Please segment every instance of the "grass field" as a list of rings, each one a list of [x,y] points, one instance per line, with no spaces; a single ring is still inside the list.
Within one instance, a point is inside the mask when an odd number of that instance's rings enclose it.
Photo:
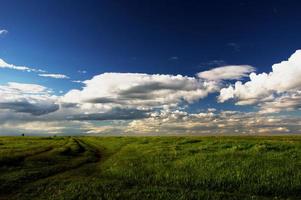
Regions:
[[[277,136],[273,137],[51,137],[0,137],[0,199],[38,199],[81,199],[85,200],[108,199],[227,199],[301,199],[301,137],[295,136]]]

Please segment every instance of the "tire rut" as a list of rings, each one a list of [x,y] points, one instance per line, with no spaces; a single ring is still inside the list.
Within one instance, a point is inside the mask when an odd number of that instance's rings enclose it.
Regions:
[[[46,149],[40,150],[34,151],[34,152],[23,155],[22,154],[10,160],[5,161],[1,161],[0,159],[0,165],[3,166],[10,167],[19,166],[23,164],[26,159],[43,154],[51,151],[56,148],[60,146],[63,146],[67,144],[69,142],[67,141],[62,144],[54,144],[50,145],[47,147],[44,148]],[[29,149],[32,151],[36,149],[41,148],[42,147],[36,147],[32,149]]]
[[[53,168],[55,169],[50,170],[45,173],[43,172],[36,174],[35,173],[33,177],[22,177],[19,181],[18,179],[19,184],[17,186],[15,185],[11,188],[1,188],[0,191],[0,200],[3,199],[11,199],[14,195],[15,194],[22,190],[26,185],[45,179],[62,174],[68,171],[77,169],[91,163],[95,163],[100,162],[101,158],[101,152],[97,149],[79,139],[73,138],[72,139],[79,147],[80,151],[81,152],[77,154],[75,158],[69,158],[73,161],[79,158],[78,164],[77,163],[72,166],[68,165],[67,164],[62,166],[58,169]],[[89,158],[85,153],[87,154],[92,153],[92,157]],[[44,152],[40,152],[40,154],[45,153],[54,149],[55,148],[52,149]],[[88,158],[84,160],[85,156]],[[68,143],[66,141],[65,145]],[[84,159],[81,161],[80,159]]]

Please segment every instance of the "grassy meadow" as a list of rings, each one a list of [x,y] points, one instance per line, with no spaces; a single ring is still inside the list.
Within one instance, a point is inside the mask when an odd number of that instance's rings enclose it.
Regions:
[[[49,199],[81,199],[85,200],[108,199],[196,199],[293,199],[301,199],[301,137],[295,136],[253,137],[236,137],[231,137],[0,137],[0,199],[36,200]]]

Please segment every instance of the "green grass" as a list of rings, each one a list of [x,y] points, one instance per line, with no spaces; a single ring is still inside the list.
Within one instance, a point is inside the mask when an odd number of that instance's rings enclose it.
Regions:
[[[176,199],[301,199],[301,136],[276,136],[274,137],[50,137],[46,138],[38,137],[0,137],[0,199],[38,199],[84,199]]]

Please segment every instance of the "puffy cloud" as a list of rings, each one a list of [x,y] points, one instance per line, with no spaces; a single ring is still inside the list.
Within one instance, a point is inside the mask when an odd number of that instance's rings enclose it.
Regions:
[[[165,106],[175,106],[182,102],[186,102],[191,103],[202,98],[206,97],[208,93],[217,91],[218,87],[217,83],[212,81],[205,81],[190,77],[179,75],[175,76],[171,75],[156,75],[133,73],[105,73],[94,77],[90,80],[84,81],[85,85],[82,90],[70,90],[62,99],[62,101],[68,103],[78,103],[86,106],[95,107],[112,106],[143,109],[156,108],[161,108]]]
[[[44,77],[52,78],[57,79],[69,79],[69,77],[63,74],[39,74],[39,76]]]
[[[230,86],[226,88],[221,89],[219,99],[220,103],[226,101],[230,99],[235,99],[239,105],[243,105],[252,104],[269,101],[280,95],[286,95],[287,92],[294,93],[301,89],[301,50],[297,50],[288,60],[280,63],[274,64],[272,67],[272,72],[268,73],[260,73],[262,74],[251,73],[249,77],[250,81],[243,83],[241,81],[237,81],[234,86]],[[288,99],[286,96],[286,100]]]
[[[69,113],[65,117],[70,120],[130,120],[147,118],[155,110],[163,110],[172,108],[176,108],[180,105],[184,105],[192,103],[207,96],[209,93],[218,91],[219,86],[218,82],[201,80],[194,77],[155,74],[155,75],[135,73],[105,73],[93,77],[91,80],[81,82],[86,85],[80,90],[72,90],[68,92],[60,98],[61,107],[65,113]]]
[[[251,67],[253,66],[245,65],[233,65],[229,66],[225,66],[212,69],[208,71],[201,72],[197,74],[198,77],[203,79],[216,81],[227,80],[236,80],[240,79],[244,77],[247,77],[250,73],[255,71],[255,68]]]
[[[274,97],[269,99],[268,98],[263,101],[264,102],[259,103],[260,111],[260,113],[276,113],[282,111],[292,111],[301,108],[301,91],[295,91],[297,92],[290,93],[286,93],[278,97]]]
[[[13,111],[17,113],[25,113],[38,116],[38,115],[42,115],[50,113],[55,111],[60,108],[56,102],[57,97],[52,95],[50,90],[43,86],[34,84],[26,84],[11,82],[5,85],[0,85],[0,108],[2,111],[5,110]]]
[[[85,85],[82,90],[71,90],[64,95],[59,97],[52,95],[49,89],[40,85],[32,84],[10,83],[0,86],[1,89],[0,110],[13,111],[19,115],[10,115],[10,119],[20,120],[21,113],[31,115],[24,117],[23,121],[38,120],[53,121],[57,120],[82,121],[125,120],[131,120],[147,118],[156,109],[162,109],[175,108],[182,103],[186,104],[191,103],[205,97],[211,92],[217,91],[218,85],[216,82],[200,80],[194,77],[166,75],[132,74],[133,73],[106,73],[94,77],[90,80],[84,81]],[[36,120],[31,116],[39,116]]]
[[[49,91],[46,87],[40,85],[34,84],[28,84],[13,82],[9,82],[5,85],[0,85],[0,91],[5,92],[12,94],[21,94],[19,93],[33,94],[50,93],[50,89]]]

